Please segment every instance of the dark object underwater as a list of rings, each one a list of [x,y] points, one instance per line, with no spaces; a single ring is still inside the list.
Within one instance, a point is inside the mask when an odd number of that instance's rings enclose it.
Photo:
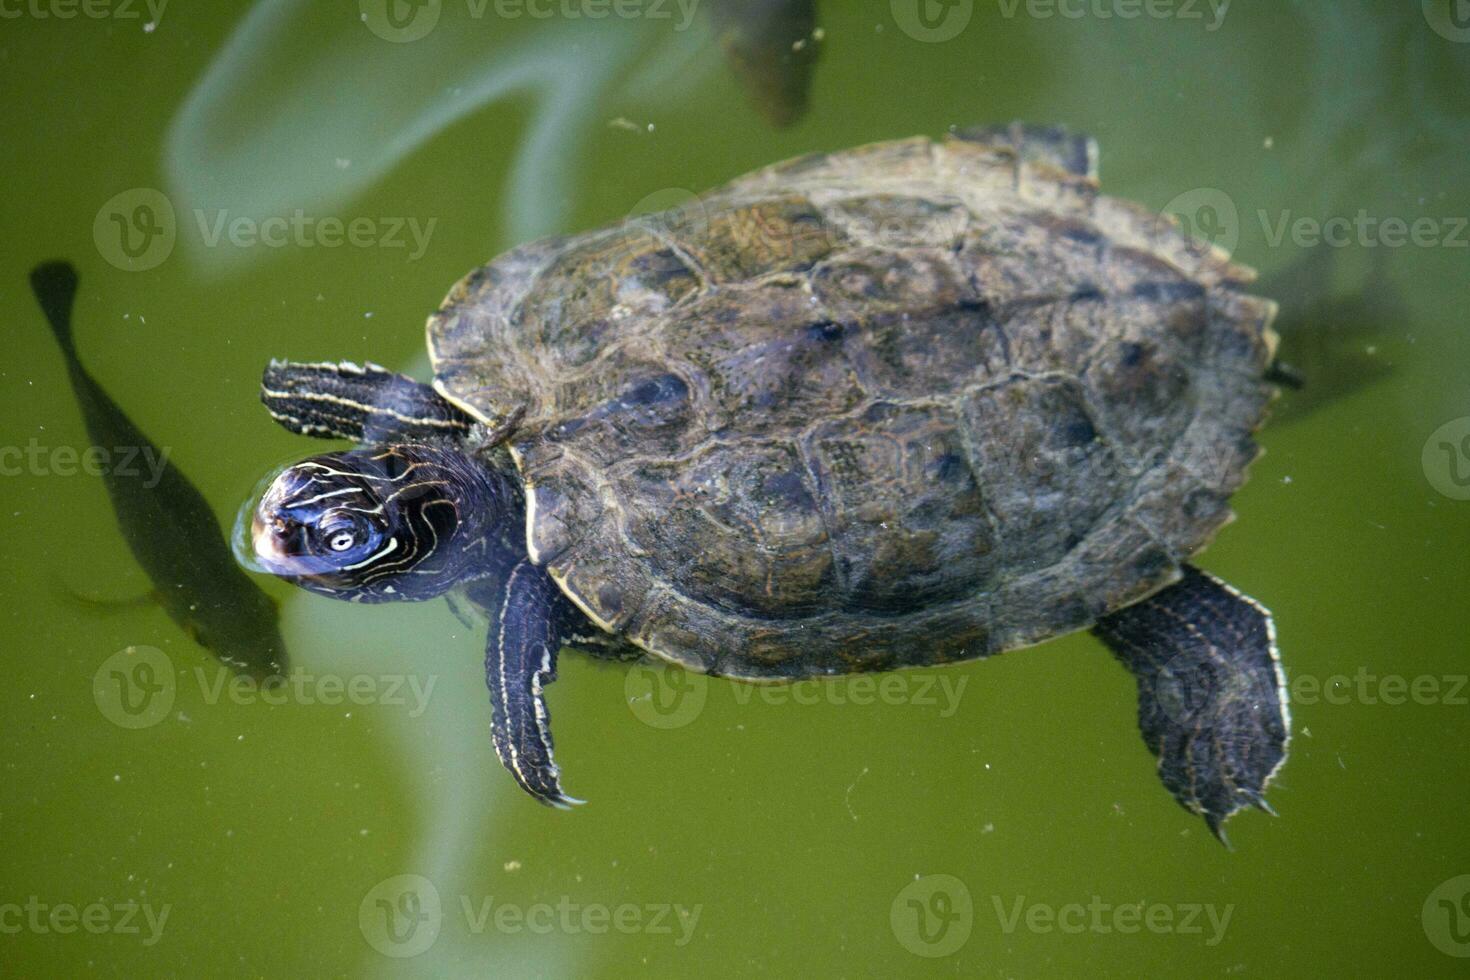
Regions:
[[[728,63],[753,105],[773,127],[786,127],[804,116],[819,46],[817,37],[815,0],[721,0],[710,8],[716,36]]]
[[[190,636],[230,667],[260,678],[283,674],[286,667],[286,650],[278,628],[278,606],[240,568],[211,508],[197,489],[135,425],[80,364],[72,337],[71,314],[78,284],[77,270],[66,261],[49,261],[33,268],[29,282],[61,349],[92,445],[112,454],[120,450],[149,461],[149,466],[103,467],[103,477],[122,536],[153,585],[153,597]]]

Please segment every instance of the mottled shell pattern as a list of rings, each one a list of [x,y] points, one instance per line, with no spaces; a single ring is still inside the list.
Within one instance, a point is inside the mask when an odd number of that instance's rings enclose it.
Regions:
[[[1274,353],[1273,304],[1242,292],[1255,275],[1138,205],[1099,195],[1095,179],[1020,158],[1010,147],[918,138],[793,159],[738,179],[677,210],[514,249],[459,282],[427,326],[438,389],[491,426],[515,423],[507,444],[526,485],[529,552],[596,623],[655,654],[704,672],[756,679],[847,673],[973,659],[1080,629],[1163,588],[1232,516],[1226,501],[1243,481],[1272,390],[1261,378]]]

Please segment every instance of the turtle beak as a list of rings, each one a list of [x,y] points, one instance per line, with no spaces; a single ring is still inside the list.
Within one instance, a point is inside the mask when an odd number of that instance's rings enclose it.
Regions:
[[[284,530],[278,524],[267,522],[257,513],[252,520],[251,529],[251,538],[252,550],[256,558],[267,567],[284,565],[291,556],[286,546]]]
[[[247,567],[281,577],[290,578],[331,570],[313,559],[306,547],[306,529],[282,510],[282,503],[296,488],[295,476],[290,469],[274,478],[253,505],[247,501],[237,522],[239,546],[236,550],[245,552]]]
[[[300,527],[277,519],[266,519],[257,513],[251,523],[250,542],[255,567],[259,570],[293,581],[308,577],[334,573],[336,569],[331,563],[306,553],[301,546],[304,533]]]
[[[302,567],[302,556],[299,547],[292,547],[299,535],[279,519],[273,520],[265,518],[257,511],[253,516],[250,529],[250,548],[255,565],[261,570],[280,576],[292,576],[301,574],[307,570]]]

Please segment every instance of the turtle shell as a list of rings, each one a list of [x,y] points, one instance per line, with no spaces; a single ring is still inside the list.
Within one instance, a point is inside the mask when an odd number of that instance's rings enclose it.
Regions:
[[[745,176],[677,210],[515,249],[463,279],[427,326],[438,389],[488,424],[512,427],[508,445],[526,486],[529,552],[599,626],[691,669],[746,678],[785,678],[973,659],[1079,629],[1166,586],[1231,516],[1227,501],[1258,451],[1252,440],[1273,392],[1261,379],[1274,351],[1273,304],[1241,291],[1255,275],[1142,207],[1098,194],[1095,179],[1022,158],[1006,146],[918,138],[799,158]]]

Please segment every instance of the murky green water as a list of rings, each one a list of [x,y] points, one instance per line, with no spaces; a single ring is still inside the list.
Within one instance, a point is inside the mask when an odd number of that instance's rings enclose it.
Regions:
[[[820,62],[807,119],[777,133],[753,111],[709,44],[705,14],[666,3],[637,17],[528,16],[446,0],[426,37],[393,44],[379,4],[364,23],[353,3],[168,4],[151,30],[142,4],[88,6],[0,2],[0,164],[4,555],[0,570],[6,679],[0,687],[0,971],[7,975],[928,975],[1456,975],[1470,949],[1466,686],[1470,497],[1470,345],[1464,329],[1470,256],[1470,25],[1464,3],[1263,3],[958,4],[824,4]],[[891,683],[757,693],[719,681],[663,680],[566,656],[550,697],[568,789],[592,802],[573,814],[544,810],[518,793],[492,756],[478,636],[443,606],[356,608],[268,584],[301,679],[277,705],[229,678],[160,611],[82,606],[68,591],[125,599],[149,588],[117,533],[101,482],[67,463],[86,438],[59,356],[23,282],[35,260],[64,255],[82,268],[76,340],[98,378],[228,520],[263,471],[310,448],[269,422],[254,391],[267,358],[365,358],[422,371],[421,319],[464,271],[524,238],[617,220],[650,195],[700,189],[794,153],[1013,118],[1061,120],[1100,136],[1106,189],[1187,215],[1283,286],[1284,333],[1323,383],[1285,401],[1230,527],[1204,562],[1274,608],[1295,696],[1293,754],[1270,798],[1282,815],[1236,817],[1231,854],[1163,793],[1134,725],[1134,682],[1090,636]],[[154,721],[107,707],[108,657],[129,646],[156,648],[167,706]]]

